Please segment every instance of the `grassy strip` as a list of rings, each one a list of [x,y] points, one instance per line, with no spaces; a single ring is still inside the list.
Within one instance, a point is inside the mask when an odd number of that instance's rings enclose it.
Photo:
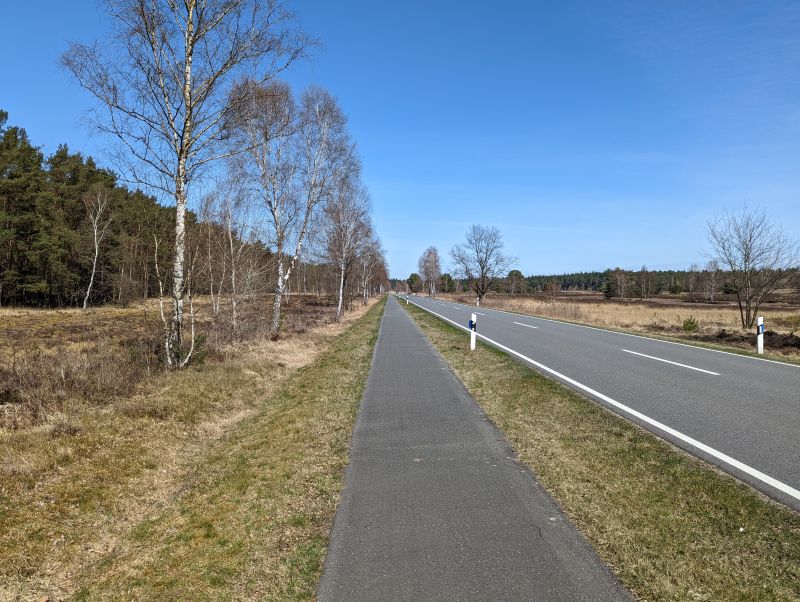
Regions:
[[[504,431],[519,455],[573,519],[627,587],[643,600],[800,600],[800,515],[768,500],[748,486],[716,470],[556,382],[482,342],[474,353],[468,352],[468,336],[417,307],[404,305],[492,420]]]
[[[264,401],[256,414],[242,421],[198,458],[179,495],[169,506],[137,523],[118,546],[78,576],[78,599],[181,599],[204,600],[249,599],[312,599],[321,570],[329,533],[342,485],[343,470],[347,462],[350,436],[370,364],[383,304],[377,305],[335,341],[330,350],[288,378],[282,386]]]
[[[524,313],[490,305],[484,305],[485,308],[525,317],[532,317],[550,321],[573,325],[590,327],[595,329],[653,339],[697,347],[760,359],[767,359],[789,364],[800,365],[800,357],[776,352],[766,348],[764,355],[738,346],[698,340],[689,336],[673,336],[630,328],[625,328],[594,323],[587,321],[572,320],[564,318],[558,318],[530,313]],[[448,300],[448,302],[478,309],[473,305]]]

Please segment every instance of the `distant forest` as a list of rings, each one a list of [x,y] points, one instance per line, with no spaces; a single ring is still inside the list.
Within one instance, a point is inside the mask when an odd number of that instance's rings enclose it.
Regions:
[[[668,293],[677,294],[685,292],[694,294],[705,291],[710,293],[712,288],[715,293],[721,292],[723,284],[719,269],[715,266],[707,266],[703,268],[697,267],[687,270],[662,270],[652,271],[645,268],[635,271],[616,268],[603,271],[570,273],[566,274],[526,276],[525,281],[528,288],[536,292],[547,292],[556,284],[558,290],[567,291],[583,291],[604,292],[608,296],[647,296]]]
[[[31,142],[24,128],[7,124],[8,114],[0,109],[0,306],[69,307],[82,306],[87,290],[91,291],[87,304],[122,303],[160,296],[159,275],[166,296],[170,289],[175,230],[175,208],[162,206],[154,197],[123,185],[112,170],[98,166],[93,159],[62,145],[48,158]],[[225,294],[247,295],[273,293],[276,284],[274,250],[266,245],[255,227],[246,228],[233,213],[215,212],[211,195],[202,200],[202,215],[186,211],[188,285],[191,293],[216,295]],[[345,283],[329,260],[330,243],[318,237],[317,246],[300,257],[290,279],[286,283],[287,291],[332,295],[341,284],[346,304],[373,289],[379,290],[386,276],[382,248],[364,244],[358,247],[358,257],[348,257]],[[358,235],[375,237],[371,226],[365,226]],[[94,230],[104,230],[98,245]],[[97,198],[106,200],[99,215]],[[239,281],[233,294],[233,274]],[[96,269],[91,277],[96,251]]]
[[[735,292],[726,280],[726,272],[720,270],[714,262],[709,262],[705,267],[694,266],[686,270],[664,270],[652,271],[644,267],[636,271],[617,268],[600,271],[561,274],[524,276],[519,270],[512,270],[506,277],[495,279],[492,289],[494,293],[509,294],[527,294],[536,293],[553,294],[564,291],[602,292],[607,298],[644,298],[664,294],[687,294],[692,297],[713,301],[721,294],[731,294]],[[468,287],[466,282],[453,278],[448,272],[440,277],[439,292],[466,292]],[[406,280],[392,280],[392,286],[397,290],[404,290],[407,284],[413,293],[421,290],[421,279],[416,273]]]
[[[107,194],[109,222],[98,261],[92,296],[96,302],[151,296],[158,293],[158,284],[154,274],[155,240],[162,241],[159,250],[161,266],[170,266],[175,209],[162,206],[153,197],[120,185],[114,173],[96,165],[93,159],[72,151],[64,144],[48,158],[32,144],[24,128],[6,125],[8,114],[0,110],[0,305],[69,306],[81,303],[90,277],[94,250],[93,231],[86,200],[96,193]]]

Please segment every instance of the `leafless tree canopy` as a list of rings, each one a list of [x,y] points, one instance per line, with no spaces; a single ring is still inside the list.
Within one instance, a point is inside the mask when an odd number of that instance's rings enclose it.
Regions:
[[[432,246],[424,251],[418,262],[418,269],[423,281],[424,285],[428,290],[430,296],[436,296],[437,292],[437,284],[441,275],[441,265],[438,251],[436,247]]]
[[[156,188],[173,197],[176,203],[175,249],[172,271],[173,312],[165,339],[167,363],[172,367],[184,367],[192,355],[184,351],[182,341],[184,304],[187,282],[185,216],[189,184],[207,163],[233,152],[222,144],[227,117],[247,99],[246,88],[238,95],[230,93],[236,80],[248,76],[261,84],[270,80],[303,52],[308,40],[288,27],[292,16],[276,0],[106,0],[106,5],[115,28],[113,39],[105,46],[73,44],[62,57],[62,64],[75,76],[79,83],[95,97],[104,115],[98,114],[97,126],[122,142],[120,157],[130,179]]]
[[[360,184],[358,171],[354,166],[350,173],[338,179],[336,188],[325,208],[325,223],[327,260],[338,269],[337,319],[343,312],[344,292],[358,257],[373,234],[369,220],[369,195],[366,189]]]
[[[272,336],[277,336],[280,326],[280,311],[284,290],[302,253],[303,245],[324,201],[329,198],[336,175],[345,169],[353,150],[346,131],[346,120],[335,99],[324,89],[313,87],[305,92],[298,107],[288,86],[277,81],[265,86],[246,81],[236,89],[246,88],[240,95],[249,98],[229,120],[230,142],[235,147],[243,147],[249,150],[236,159],[234,170],[249,187],[251,195],[264,210],[270,247],[275,250],[276,281],[271,321]]]
[[[752,328],[760,306],[768,295],[787,285],[790,277],[788,270],[798,265],[798,243],[785,235],[781,229],[770,222],[764,212],[745,208],[737,215],[726,211],[722,215],[708,223],[708,238],[715,259],[729,271],[725,275],[728,287],[734,290],[738,301],[743,328]]]
[[[109,201],[109,192],[103,188],[89,192],[83,199],[93,236],[93,254],[91,274],[84,298],[83,303],[83,310],[87,309],[96,273],[101,244],[112,219],[110,212]]]
[[[501,233],[496,227],[487,227],[479,225],[472,225],[467,233],[465,243],[453,247],[451,254],[452,259],[463,277],[467,279],[480,302],[489,290],[496,279],[503,276],[515,264],[515,259],[504,255],[503,250],[504,246]]]
[[[225,118],[247,99],[244,94],[230,94],[233,83],[245,75],[254,76],[261,82],[269,81],[303,53],[309,40],[291,27],[294,18],[277,0],[188,0],[181,2],[166,0],[105,0],[105,4],[114,24],[114,35],[110,41],[89,45],[75,43],[61,56],[61,62],[99,102],[101,111],[97,113],[95,124],[100,130],[115,135],[125,146],[120,155],[134,181],[158,187],[169,195],[174,195],[178,160],[185,159],[188,181],[202,165],[220,157]]]

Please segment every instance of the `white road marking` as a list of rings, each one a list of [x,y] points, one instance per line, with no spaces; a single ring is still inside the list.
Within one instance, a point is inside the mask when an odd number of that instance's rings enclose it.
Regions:
[[[546,366],[496,341],[477,333],[477,336],[495,346],[516,356],[550,374],[646,423],[707,454],[796,499],[800,501],[800,491],[705,444],[674,429],[581,383]],[[464,330],[469,329],[448,318],[418,304],[414,303],[418,307]]]
[[[480,315],[484,316],[486,315],[485,313],[477,312],[472,312],[476,314],[476,315]]]
[[[518,322],[512,322],[515,324],[523,326],[530,328],[537,329],[538,327],[536,326]]]
[[[721,374],[703,369],[680,363],[649,355],[625,349],[622,349],[622,351],[628,353],[636,355],[658,361],[678,366],[689,369],[708,374],[718,376]]]
[[[676,345],[692,349],[719,353],[729,355],[740,358],[776,364],[794,368],[800,368],[800,364],[796,364],[782,361],[758,357],[695,345],[683,343],[623,332],[571,322],[516,312],[487,308],[489,311],[556,323],[563,325],[589,329],[612,334],[636,338],[661,343]]]

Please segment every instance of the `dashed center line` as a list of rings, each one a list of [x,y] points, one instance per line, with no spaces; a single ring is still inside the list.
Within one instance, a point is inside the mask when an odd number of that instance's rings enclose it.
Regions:
[[[523,326],[530,328],[537,329],[538,327],[533,325],[517,322],[512,322],[515,324]]]
[[[622,349],[622,351],[639,356],[662,362],[674,365],[696,371],[712,375],[719,376],[720,374],[715,372],[680,363],[649,355],[632,351],[626,349]]]

